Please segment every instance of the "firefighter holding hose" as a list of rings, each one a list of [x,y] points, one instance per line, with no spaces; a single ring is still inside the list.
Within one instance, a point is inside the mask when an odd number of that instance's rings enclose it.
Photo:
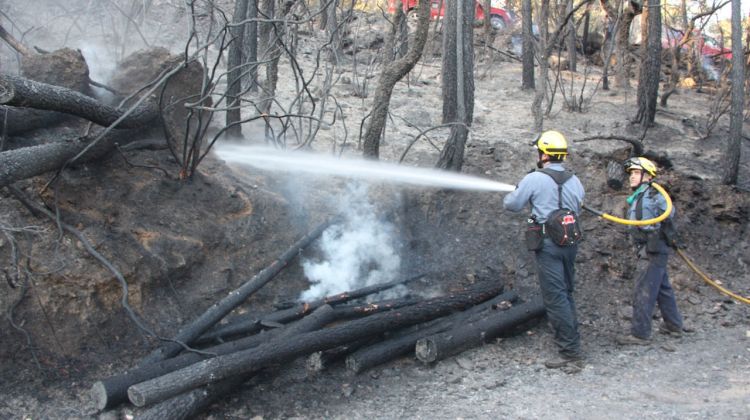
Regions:
[[[638,276],[634,288],[632,320],[630,334],[617,336],[615,340],[619,345],[645,345],[650,343],[652,326],[651,320],[655,307],[659,307],[663,321],[659,331],[673,335],[681,335],[683,328],[683,319],[677,306],[675,296],[669,280],[667,265],[670,247],[675,247],[675,235],[672,223],[674,212],[670,202],[650,183],[657,175],[656,165],[645,157],[632,157],[625,162],[625,169],[629,175],[630,188],[634,191],[628,198],[628,220],[635,221],[653,220],[664,214],[664,219],[658,223],[631,226],[631,235],[637,250],[638,259],[637,266]]]

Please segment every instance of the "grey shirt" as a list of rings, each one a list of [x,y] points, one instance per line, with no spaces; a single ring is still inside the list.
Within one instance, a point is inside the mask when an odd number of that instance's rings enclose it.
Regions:
[[[646,190],[643,191],[640,195],[630,206],[628,212],[628,219],[632,220],[645,220],[655,218],[661,215],[666,211],[667,205],[665,198],[655,189],[649,186]],[[661,222],[656,224],[638,227],[639,230],[646,231],[655,231],[659,229],[661,225]],[[642,200],[642,217],[638,219],[636,214],[638,201]],[[673,218],[675,214],[675,210],[673,206],[671,213],[667,218]]]
[[[531,207],[532,213],[539,223],[544,223],[550,213],[558,208],[558,187],[555,181],[549,175],[536,171],[528,174],[520,181],[516,190],[505,196],[503,202],[505,210],[516,212],[522,211],[528,203]],[[562,193],[562,206],[580,214],[585,192],[581,183],[577,176],[574,175],[563,184]],[[546,167],[559,172],[565,170],[561,163],[551,163]]]

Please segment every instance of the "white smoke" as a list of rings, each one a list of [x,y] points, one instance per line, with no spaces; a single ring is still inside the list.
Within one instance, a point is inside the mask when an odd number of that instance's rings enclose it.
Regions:
[[[343,220],[327,229],[323,234],[320,241],[322,256],[319,261],[305,260],[302,264],[305,275],[313,285],[299,297],[302,301],[307,301],[338,293],[395,280],[400,270],[400,257],[397,251],[397,237],[395,228],[392,224],[377,217],[377,208],[369,200],[367,186],[350,184],[338,205],[338,213],[343,216]]]

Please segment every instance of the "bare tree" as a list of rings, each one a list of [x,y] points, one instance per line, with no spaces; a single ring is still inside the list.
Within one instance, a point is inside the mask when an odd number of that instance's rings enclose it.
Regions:
[[[532,17],[532,5],[531,0],[522,0],[522,31],[523,35],[522,44],[522,89],[534,89],[535,85],[534,76],[534,47],[532,29],[533,24]]]
[[[724,172],[722,176],[722,183],[731,185],[736,184],[738,180],[739,164],[741,156],[741,147],[743,118],[745,70],[744,55],[742,43],[742,18],[740,4],[740,0],[732,0],[732,32],[731,36],[732,42],[732,90],[730,120],[730,132],[724,156]]]
[[[240,122],[241,118],[241,97],[240,93],[242,89],[241,77],[242,71],[243,40],[245,33],[245,20],[247,15],[248,5],[248,0],[236,0],[232,26],[230,32],[232,37],[228,51],[227,64],[228,69],[227,82],[227,100],[226,123],[227,126],[226,135],[233,137],[239,137],[242,135]]]
[[[447,3],[443,40],[442,94],[443,98],[443,123],[460,123],[452,126],[450,136],[441,152],[437,167],[458,171],[462,168],[464,151],[469,127],[473,118],[474,84],[473,71],[474,67],[473,36],[474,2],[454,0]]]
[[[644,129],[652,125],[655,117],[659,83],[661,72],[661,34],[662,30],[661,7],[660,0],[648,0],[647,12],[648,20],[647,34],[645,54],[640,70],[637,101],[638,105],[638,112],[635,119]]]
[[[570,71],[575,72],[577,71],[577,65],[576,60],[577,56],[576,51],[576,27],[575,20],[571,17],[568,24],[567,31],[567,39],[566,37],[567,45],[566,47],[568,52],[568,67]],[[567,0],[565,4],[567,5],[565,10],[566,14],[572,14],[573,4],[573,0]]]
[[[630,69],[629,44],[630,28],[631,24],[636,16],[642,13],[642,5],[636,1],[632,0],[628,0],[625,6],[621,9],[620,2],[611,0],[600,0],[600,3],[610,17],[610,19],[614,16],[620,16],[619,23],[616,30],[615,41],[616,67],[615,65],[615,86],[620,89],[630,89],[629,81]]]
[[[245,81],[243,84],[244,88],[252,92],[257,92],[258,74],[257,68],[258,54],[258,0],[249,0],[247,11],[247,22],[245,26],[245,34],[243,40],[244,49],[243,54],[243,60],[249,67]]]
[[[419,0],[418,7],[418,20],[417,29],[413,39],[409,43],[408,53],[403,57],[388,64],[383,70],[379,78],[373,101],[373,106],[370,116],[370,120],[364,136],[363,147],[363,153],[365,157],[377,159],[379,155],[380,140],[384,129],[390,100],[394,86],[400,80],[414,67],[421,57],[427,38],[429,22],[429,8],[430,0]]]

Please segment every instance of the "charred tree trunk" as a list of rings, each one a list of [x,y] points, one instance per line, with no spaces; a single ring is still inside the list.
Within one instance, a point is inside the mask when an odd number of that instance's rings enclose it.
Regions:
[[[252,374],[247,375],[241,375],[213,383],[165,401],[153,407],[141,415],[139,419],[168,420],[180,420],[189,418],[201,412],[216,400],[236,390],[244,382],[251,378]],[[281,332],[277,338],[269,343],[284,342],[299,334],[318,330],[330,322],[335,316],[331,307],[327,305],[319,308],[314,312]]]
[[[326,369],[332,365],[346,358],[353,353],[364,347],[368,346],[380,340],[383,337],[375,336],[358,340],[348,344],[324,351],[319,351],[311,354],[306,361],[306,371],[310,374],[316,374]]]
[[[462,167],[466,141],[468,136],[468,128],[471,124],[473,116],[474,90],[474,84],[473,73],[474,69],[473,36],[474,2],[457,1],[449,2],[445,28],[444,28],[442,85],[443,99],[443,123],[455,122],[459,124],[451,126],[451,134],[442,150],[436,166],[440,168],[447,169],[459,172]]]
[[[638,112],[635,119],[644,129],[653,125],[655,117],[661,71],[661,15],[660,0],[648,0],[648,30],[647,47],[644,52],[645,53],[644,60],[640,68],[640,73],[638,89]]]
[[[532,29],[533,25],[532,16],[532,7],[531,0],[522,0],[522,75],[522,89],[534,89],[535,85],[534,74],[534,49]]]
[[[262,329],[264,324],[275,323],[285,323],[299,318],[325,304],[334,305],[363,297],[386,290],[391,288],[424,277],[419,275],[404,280],[400,280],[367,287],[326,297],[322,299],[295,305],[292,307],[274,312],[262,317],[253,316],[245,317],[239,317],[222,326],[203,335],[197,342],[203,343],[219,339],[225,339],[235,335],[256,333]]]
[[[299,356],[317,351],[333,348],[363,338],[406,326],[424,322],[487,300],[500,293],[503,288],[502,284],[485,282],[464,291],[433,299],[399,310],[391,311],[344,323],[319,331],[302,334],[283,343],[275,342],[262,345],[252,349],[206,360],[169,374],[152,380],[131,386],[128,391],[129,398],[137,407],[155,403],[203,385],[234,376],[250,374],[271,364],[287,362]]]
[[[0,132],[10,136],[41,128],[48,128],[57,125],[71,116],[63,113],[57,112],[7,106],[0,105]]]
[[[722,176],[722,183],[729,185],[737,184],[741,151],[744,99],[745,67],[742,43],[742,34],[740,0],[732,0],[732,82],[729,137],[724,155],[724,170]]]
[[[181,343],[190,345],[193,341],[258,290],[271,280],[293,259],[306,247],[321,235],[325,229],[329,226],[329,222],[324,222],[294,244],[269,266],[265,268],[237,289],[231,292],[227,296],[217,303],[188,325],[182,328],[173,341],[157,349],[143,359],[140,364],[142,366],[154,363],[176,355],[183,347]]]
[[[620,89],[629,89],[630,85],[629,81],[630,73],[629,43],[630,27],[632,22],[636,16],[642,12],[642,7],[637,3],[633,1],[628,1],[629,5],[626,7],[621,16],[621,20],[617,29],[616,37],[615,41],[616,47],[615,86]]]
[[[61,168],[85,150],[85,154],[76,159],[76,163],[82,163],[96,160],[110,153],[116,144],[126,144],[136,137],[133,132],[140,132],[137,130],[116,130],[107,134],[92,147],[86,150],[90,144],[87,139],[68,142],[51,143],[0,152],[0,187],[9,185],[17,181],[40,175]]]
[[[575,19],[571,17],[568,24],[567,30],[568,32],[566,42],[567,40],[568,63],[569,67],[568,67],[571,72],[577,72],[577,67],[576,38],[576,28]],[[567,0],[566,9],[566,13],[568,14],[572,13],[573,7],[573,0]]]
[[[503,302],[514,302],[518,300],[518,295],[514,292],[508,292],[481,304],[455,314],[436,320],[431,325],[421,326],[415,331],[399,334],[389,339],[357,351],[346,359],[346,367],[354,373],[358,373],[406,354],[410,351],[414,351],[415,345],[420,339],[442,332],[464,323],[468,319],[492,307],[499,305]]]
[[[402,308],[408,306],[414,305],[422,301],[424,299],[412,297],[404,297],[404,298],[359,305],[347,305],[336,307],[336,312],[338,319],[348,319],[357,318],[391,310]]]
[[[177,370],[211,357],[209,354],[223,355],[253,348],[276,337],[284,329],[280,328],[234,341],[229,342],[201,350],[204,353],[189,352],[155,363],[134,368],[125,373],[109,377],[95,383],[90,390],[90,394],[98,410],[109,409],[127,401],[127,389],[133,385]]]
[[[365,132],[363,142],[363,155],[368,158],[379,159],[379,149],[381,136],[385,126],[391,96],[395,84],[411,71],[421,57],[426,42],[429,23],[430,0],[419,0],[418,9],[419,21],[416,33],[409,46],[409,50],[405,57],[396,60],[386,66],[381,73],[375,93],[369,123]]]
[[[60,112],[77,116],[88,120],[102,126],[111,126],[122,129],[146,127],[157,120],[158,114],[156,104],[152,101],[147,101],[142,105],[132,109],[121,110],[110,107],[90,97],[70,89],[38,82],[11,75],[0,75],[0,104],[21,107]]]
[[[258,80],[258,20],[258,0],[249,0],[247,12],[247,16],[248,22],[245,27],[246,31],[243,41],[243,61],[249,66],[247,76],[243,85],[245,89],[253,92],[257,92]]]
[[[483,319],[464,325],[460,325],[446,332],[422,339],[417,342],[415,350],[416,355],[419,360],[426,363],[438,361],[480,345],[509,331],[518,325],[545,315],[545,309],[541,298],[536,298],[527,303],[515,306],[506,311],[492,314]]]
[[[226,136],[241,138],[242,132],[240,123],[241,119],[241,101],[243,62],[244,37],[246,29],[244,22],[247,16],[248,4],[248,0],[237,0],[235,4],[234,15],[232,21],[233,25],[230,31],[232,38],[230,42],[227,58],[227,88],[226,92],[227,100],[226,123]]]

